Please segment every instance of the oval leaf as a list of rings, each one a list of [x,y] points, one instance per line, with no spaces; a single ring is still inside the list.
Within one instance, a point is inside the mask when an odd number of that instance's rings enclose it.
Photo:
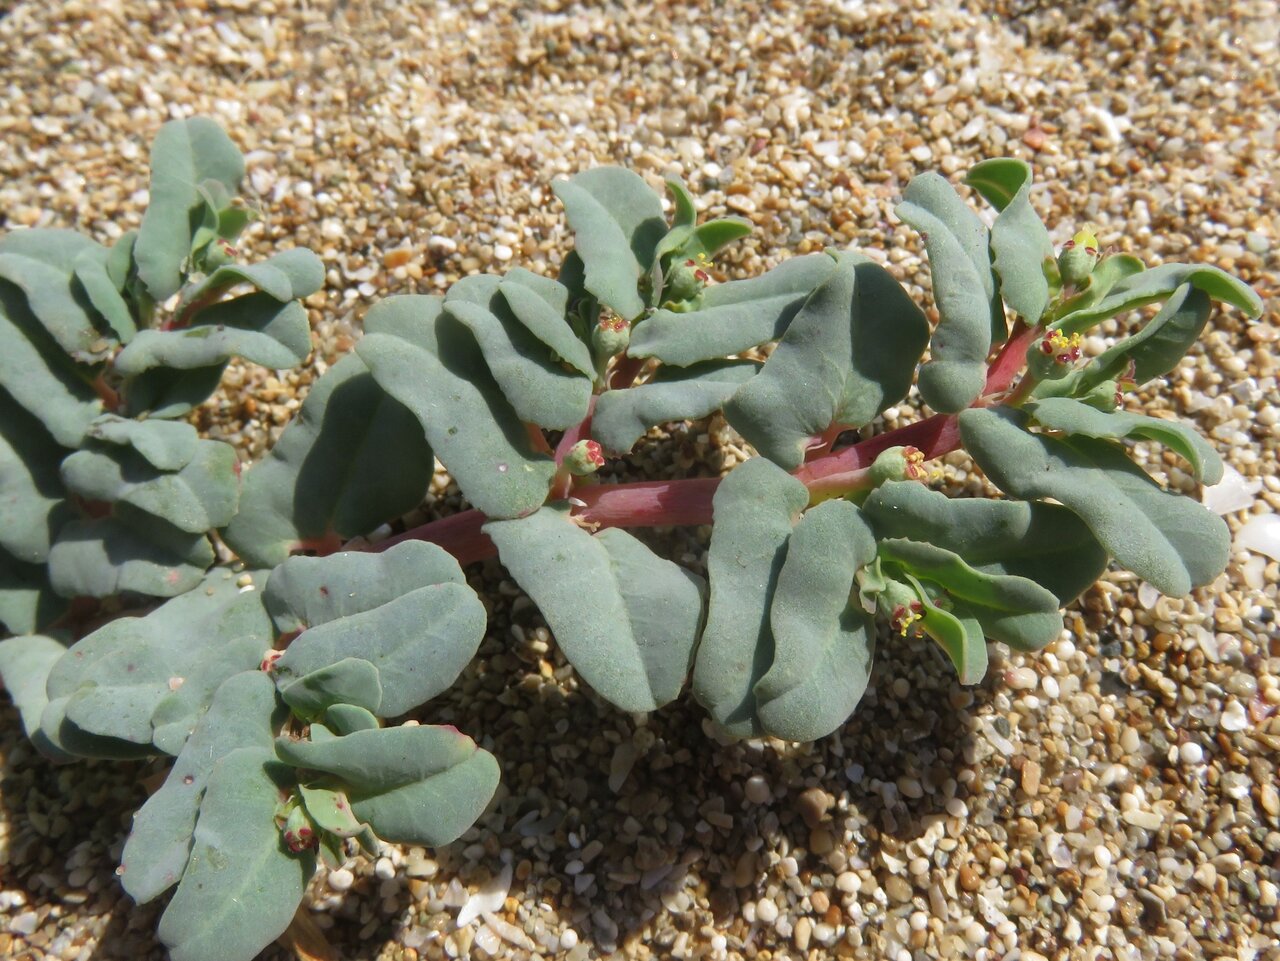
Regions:
[[[960,414],[960,427],[965,446],[991,480],[1010,495],[1028,499],[1053,498],[1080,516],[1113,557],[1166,594],[1184,597],[1192,587],[1209,583],[1225,568],[1231,540],[1225,522],[1195,502],[1162,489],[1115,446],[1107,442],[1083,437],[1061,439],[1027,432],[1028,416],[1013,410],[971,409]]]
[[[919,385],[922,397],[934,410],[951,413],[964,409],[979,396],[986,382],[986,359],[991,347],[993,330],[1006,335],[988,250],[989,236],[985,226],[942,176],[927,172],[912,179],[904,194],[904,201],[896,207],[897,216],[922,234],[930,263],[934,298],[941,318],[930,342],[931,360],[920,370]]]
[[[781,337],[812,291],[829,277],[835,269],[835,261],[825,254],[817,253],[789,259],[760,277],[710,286],[704,290],[700,309],[686,313],[660,309],[634,327],[627,355],[634,358],[655,358],[665,363],[686,366],[740,352]]]
[[[769,614],[775,649],[773,662],[753,690],[763,729],[772,736],[795,741],[813,741],[832,733],[852,715],[868,684],[875,641],[875,627],[872,618],[849,602],[857,570],[875,557],[876,545],[870,529],[853,503],[833,499],[808,510],[790,535]]]
[[[1053,246],[1047,230],[1030,203],[1031,169],[1025,162],[1003,158],[980,163],[971,170],[965,182],[978,189],[991,201],[987,190],[1004,202],[995,204],[1000,211],[991,229],[990,242],[993,268],[1000,281],[1000,295],[1012,310],[1032,326],[1038,324],[1048,305],[1050,294],[1048,281],[1044,272],[1044,260],[1054,258]]]
[[[757,457],[735,468],[718,487],[713,499],[714,525],[708,561],[710,604],[693,674],[694,697],[709,710],[716,723],[729,734],[740,737],[758,736],[765,730],[756,711],[755,687],[774,662],[775,643],[770,622],[770,609],[794,519],[808,503],[809,493],[803,484],[766,459]]]
[[[486,523],[483,530],[492,538],[511,575],[538,605],[562,650],[586,683],[612,704],[628,711],[652,711],[674,699],[682,689],[697,639],[702,611],[701,580],[652,552],[629,534],[615,528],[593,536],[570,521],[562,508],[546,507],[526,518]]]
[[[273,775],[271,753],[259,747],[243,747],[231,752],[216,763],[208,781],[195,830],[190,858],[182,879],[159,924],[158,933],[173,961],[225,961],[229,958],[252,958],[283,933],[291,922],[316,866],[312,853],[292,854],[286,849],[273,815],[281,792]]]
[[[239,511],[223,532],[224,540],[242,557],[256,565],[270,566],[284,561],[293,550],[308,544],[347,540],[370,532],[381,524],[407,513],[423,500],[434,469],[434,456],[413,414],[378,385],[359,356],[346,355],[314,383],[301,408],[266,457],[250,468],[244,479]]]
[[[758,375],[745,383],[723,407],[728,422],[764,455],[789,471],[799,466],[812,443],[834,423],[860,428],[907,394],[918,362],[928,341],[928,324],[922,312],[886,270],[863,256],[844,253],[834,273],[811,295]]]
[[[525,428],[493,380],[469,330],[443,311],[440,297],[404,296],[382,301],[371,309],[365,319],[366,335],[356,349],[383,389],[410,409],[419,420],[434,451],[458,483],[467,499],[489,517],[514,517],[531,512],[543,503],[556,468],[553,458],[534,450]]]

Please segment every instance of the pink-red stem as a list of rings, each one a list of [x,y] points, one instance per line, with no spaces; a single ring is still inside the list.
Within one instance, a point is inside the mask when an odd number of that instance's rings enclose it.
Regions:
[[[712,523],[712,498],[722,478],[705,478],[572,487],[572,477],[567,485],[558,476],[552,488],[552,500],[571,496],[582,503],[573,516],[586,526],[617,527],[692,526]],[[957,414],[935,414],[917,423],[867,439],[837,453],[816,457],[793,472],[817,498],[832,496],[857,488],[865,471],[881,452],[895,446],[915,446],[930,460],[960,448]],[[495,546],[481,528],[489,518],[474,508],[410,530],[383,541],[368,549],[380,551],[407,540],[423,540],[438,544],[453,554],[462,565],[497,556]],[[1006,393],[1024,365],[1027,350],[1041,332],[1020,323],[990,365],[984,391],[976,406],[985,406]],[[555,452],[558,465],[571,447],[590,432],[590,412],[581,424],[565,432]],[[834,424],[822,437],[828,448],[841,431]]]

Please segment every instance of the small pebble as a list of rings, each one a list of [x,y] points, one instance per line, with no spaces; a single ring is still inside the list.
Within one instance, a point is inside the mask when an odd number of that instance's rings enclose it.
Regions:
[[[339,892],[346,892],[351,888],[354,882],[354,875],[349,869],[342,868],[330,872],[327,879],[328,886],[333,890]]]

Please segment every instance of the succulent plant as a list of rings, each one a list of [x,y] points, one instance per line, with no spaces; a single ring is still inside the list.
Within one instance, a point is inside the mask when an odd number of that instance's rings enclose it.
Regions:
[[[1102,255],[1090,227],[1057,254],[1029,199],[1030,168],[1009,158],[979,163],[965,181],[996,209],[990,228],[943,177],[925,173],[909,183],[898,216],[923,233],[939,320],[935,326],[885,267],[847,249],[794,257],[758,277],[716,283],[715,255],[750,229],[736,218],[698,222],[697,203],[679,180],[667,181],[672,217],[641,176],[620,168],[593,169],[553,184],[577,241],[555,281],[520,269],[463,278],[443,296],[395,296],[372,307],[355,351],[324,372],[270,452],[242,475],[231,447],[202,438],[183,417],[214,391],[231,357],[279,368],[303,362],[311,348],[303,299],[324,283],[319,259],[300,249],[241,266],[234,243],[250,214],[233,197],[244,163],[217,125],[200,119],[167,123],[154,143],[151,202],[139,231],[106,248],[67,231],[15,231],[0,242],[0,620],[15,636],[0,643],[0,673],[35,744],[54,758],[172,756],[170,775],[138,812],[123,854],[122,885],[140,903],[174,890],[158,929],[176,961],[246,961],[287,928],[314,868],[386,842],[443,845],[481,816],[498,784],[497,760],[452,727],[390,724],[446,690],[477,653],[487,616],[461,567],[496,556],[538,607],[580,680],[621,710],[654,711],[691,689],[726,735],[812,740],[836,731],[858,708],[880,644],[917,630],[933,638],[965,684],[985,676],[988,640],[1034,651],[1062,635],[1062,611],[1115,560],[1166,593],[1183,595],[1222,572],[1230,543],[1225,523],[1194,501],[1160,485],[1130,458],[1126,441],[1163,443],[1205,484],[1223,472],[1214,448],[1186,425],[1125,409],[1126,390],[1168,374],[1201,334],[1216,299],[1256,316],[1261,303],[1249,288],[1216,268]],[[759,454],[722,477],[613,483],[607,461],[630,452],[652,427],[720,414]],[[474,507],[371,545],[367,536],[421,502],[438,458]],[[711,524],[706,580],[657,553],[625,528]],[[954,498],[931,488],[928,462],[963,448],[1004,498]],[[874,433],[878,417],[915,390],[933,413],[899,430]],[[1130,318],[1125,336],[1086,359],[1082,339],[1111,317]],[[231,552],[215,564],[212,532]],[[1150,320],[1130,312],[1159,302]]]

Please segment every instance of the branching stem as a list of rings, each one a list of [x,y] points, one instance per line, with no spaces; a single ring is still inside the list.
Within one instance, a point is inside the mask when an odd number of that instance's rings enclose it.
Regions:
[[[574,487],[567,471],[552,484],[551,500],[573,497],[584,505],[575,509],[575,516],[585,523],[608,527],[694,526],[713,523],[712,500],[721,478],[699,478]],[[916,423],[864,440],[840,451],[819,456],[801,466],[793,474],[808,487],[817,500],[860,488],[867,469],[881,452],[895,446],[914,446],[930,460],[960,448],[958,417],[954,414],[935,414]],[[496,556],[496,548],[481,528],[489,518],[474,508],[406,531],[367,549],[380,551],[406,540],[426,540],[449,550],[463,565]],[[985,406],[1002,399],[1024,366],[1027,351],[1041,331],[1019,323],[990,365],[985,390],[975,405]],[[591,414],[580,424],[565,432],[554,453],[559,464],[572,445],[589,433]],[[835,424],[823,437],[833,440],[840,432]]]

